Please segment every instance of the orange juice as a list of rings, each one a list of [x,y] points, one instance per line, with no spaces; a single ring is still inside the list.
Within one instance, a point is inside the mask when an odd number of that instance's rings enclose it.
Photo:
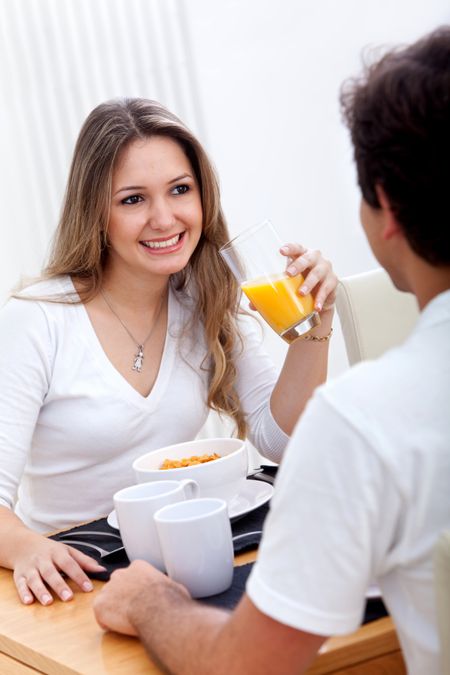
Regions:
[[[280,334],[292,327],[314,311],[314,301],[311,295],[302,296],[298,294],[298,289],[303,282],[302,274],[291,278],[285,274],[276,274],[245,281],[240,287],[258,311],[273,329]]]

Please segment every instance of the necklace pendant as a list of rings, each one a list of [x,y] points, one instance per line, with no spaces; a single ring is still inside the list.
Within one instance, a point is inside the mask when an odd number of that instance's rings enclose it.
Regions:
[[[132,370],[138,372],[139,374],[142,370],[142,366],[144,357],[143,347],[142,345],[138,345],[138,351],[134,357],[134,363],[132,369]]]

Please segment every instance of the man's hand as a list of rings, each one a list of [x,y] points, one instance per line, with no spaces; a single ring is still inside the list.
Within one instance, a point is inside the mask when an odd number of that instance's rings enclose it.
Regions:
[[[93,607],[95,616],[100,626],[104,629],[134,636],[138,634],[137,626],[140,616],[145,614],[146,601],[156,588],[160,589],[173,586],[186,597],[190,597],[188,592],[152,566],[144,561],[139,560],[131,563],[128,568],[115,571],[111,576],[110,580],[103,588],[94,600]]]
[[[235,611],[231,614],[193,601],[186,589],[143,561],[135,561],[126,569],[115,571],[94,602],[94,612],[97,620],[102,628],[133,636],[138,636],[149,654],[168,671],[185,675],[208,675],[212,672],[242,675],[299,675],[309,666],[325,637],[304,632],[282,624],[260,612],[245,594]]]

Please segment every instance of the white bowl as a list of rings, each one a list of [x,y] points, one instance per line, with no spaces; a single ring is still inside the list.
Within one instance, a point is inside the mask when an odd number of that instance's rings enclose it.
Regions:
[[[198,482],[201,497],[216,497],[224,499],[228,502],[239,494],[243,490],[248,470],[248,454],[245,441],[231,438],[215,438],[196,440],[164,447],[141,456],[134,461],[132,466],[138,483],[165,480],[173,480],[192,479]],[[201,464],[185,467],[162,470],[159,468],[165,459],[177,459],[188,458],[195,455],[213,454],[218,453],[221,458]]]

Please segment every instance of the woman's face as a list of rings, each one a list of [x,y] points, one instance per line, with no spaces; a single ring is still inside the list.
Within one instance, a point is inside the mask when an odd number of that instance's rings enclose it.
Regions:
[[[113,273],[122,270],[141,276],[146,275],[168,276],[181,270],[186,266],[200,238],[202,230],[202,208],[200,192],[192,167],[180,145],[172,139],[160,136],[132,141],[120,154],[113,173],[111,207],[108,228],[108,266]]]

